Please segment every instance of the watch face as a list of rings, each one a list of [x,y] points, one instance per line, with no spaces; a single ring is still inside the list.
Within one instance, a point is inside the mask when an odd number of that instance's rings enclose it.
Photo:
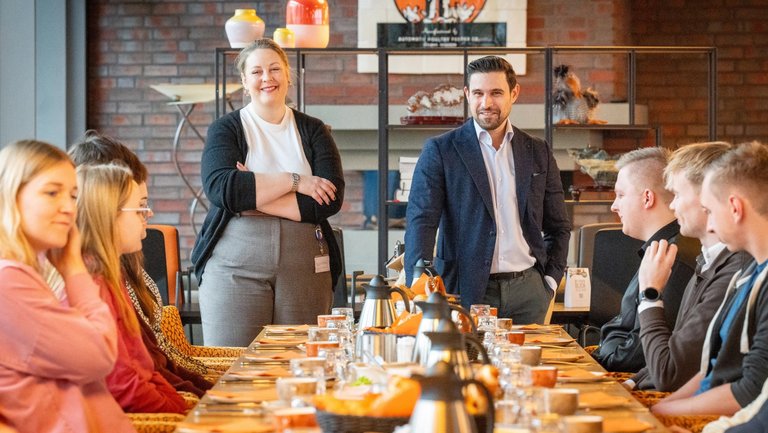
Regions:
[[[647,288],[641,292],[641,298],[650,301],[655,301],[659,299],[659,292],[657,289],[653,288]]]

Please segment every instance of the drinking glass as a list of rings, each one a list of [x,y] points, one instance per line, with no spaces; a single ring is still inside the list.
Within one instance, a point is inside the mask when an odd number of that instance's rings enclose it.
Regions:
[[[354,310],[350,307],[336,307],[331,310],[332,315],[342,315],[346,316],[349,326],[349,328],[352,332],[354,329]]]
[[[279,400],[292,407],[303,407],[311,405],[312,396],[318,393],[319,384],[321,379],[314,377],[281,377],[276,380],[276,389]]]
[[[483,332],[485,331],[490,332],[495,332],[497,328],[497,317],[492,315],[487,315],[483,316],[478,316],[478,324],[477,322],[478,331]]]

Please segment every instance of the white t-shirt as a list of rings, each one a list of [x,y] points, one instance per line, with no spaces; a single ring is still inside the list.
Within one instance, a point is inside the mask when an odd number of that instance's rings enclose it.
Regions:
[[[297,173],[301,175],[312,175],[311,167],[305,155],[293,112],[290,108],[286,107],[286,112],[279,124],[274,124],[267,122],[257,115],[252,102],[241,110],[241,121],[244,131],[248,149],[245,165],[250,171],[257,173],[273,173],[284,172]]]

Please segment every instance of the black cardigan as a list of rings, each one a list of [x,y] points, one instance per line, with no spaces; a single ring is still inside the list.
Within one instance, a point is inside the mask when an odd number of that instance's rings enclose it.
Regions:
[[[201,164],[201,171],[204,190],[211,206],[196,240],[191,256],[197,278],[201,283],[206,263],[230,219],[241,212],[256,209],[255,175],[251,172],[236,169],[236,162],[245,162],[248,151],[248,147],[240,118],[240,109],[220,117],[209,127]],[[331,270],[334,288],[341,269],[341,253],[327,218],[337,213],[343,202],[345,184],[339,153],[329,129],[322,121],[294,110],[295,119],[305,155],[311,167],[313,175],[330,180],[337,188],[336,199],[327,205],[320,205],[312,197],[296,193],[302,223],[320,224],[329,248]]]

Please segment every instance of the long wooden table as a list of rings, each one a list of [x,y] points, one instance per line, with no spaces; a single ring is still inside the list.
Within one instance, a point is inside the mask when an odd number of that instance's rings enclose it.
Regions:
[[[576,388],[582,393],[601,391],[611,395],[629,398],[628,403],[620,407],[605,409],[591,409],[579,410],[578,414],[592,414],[601,416],[605,419],[616,418],[635,418],[646,422],[654,426],[647,432],[660,433],[669,431],[659,421],[618,382],[608,379],[598,381],[579,383],[564,383],[558,382],[557,387],[564,388]],[[186,416],[185,423],[201,425],[241,421],[252,422],[256,425],[270,423],[266,413],[259,402],[247,402],[235,404],[219,403],[206,394],[195,408]],[[263,331],[250,347],[236,360],[228,371],[213,387],[214,391],[234,393],[274,389],[275,383],[273,379],[258,379],[250,381],[238,380],[231,380],[233,374],[261,369],[275,368],[279,363],[261,364],[250,363],[246,358],[255,354],[264,353],[270,354],[279,353],[275,351],[263,352],[253,345],[264,335]],[[579,346],[574,342],[562,348],[544,346],[545,351],[556,353],[561,350],[582,355],[577,364],[557,364],[558,369],[565,370],[572,368],[581,368],[589,371],[605,373],[604,369],[598,364]],[[564,337],[568,335],[561,329],[560,336]],[[300,349],[289,349],[299,354]],[[287,363],[281,365],[287,369]],[[226,428],[219,431],[226,432]]]

